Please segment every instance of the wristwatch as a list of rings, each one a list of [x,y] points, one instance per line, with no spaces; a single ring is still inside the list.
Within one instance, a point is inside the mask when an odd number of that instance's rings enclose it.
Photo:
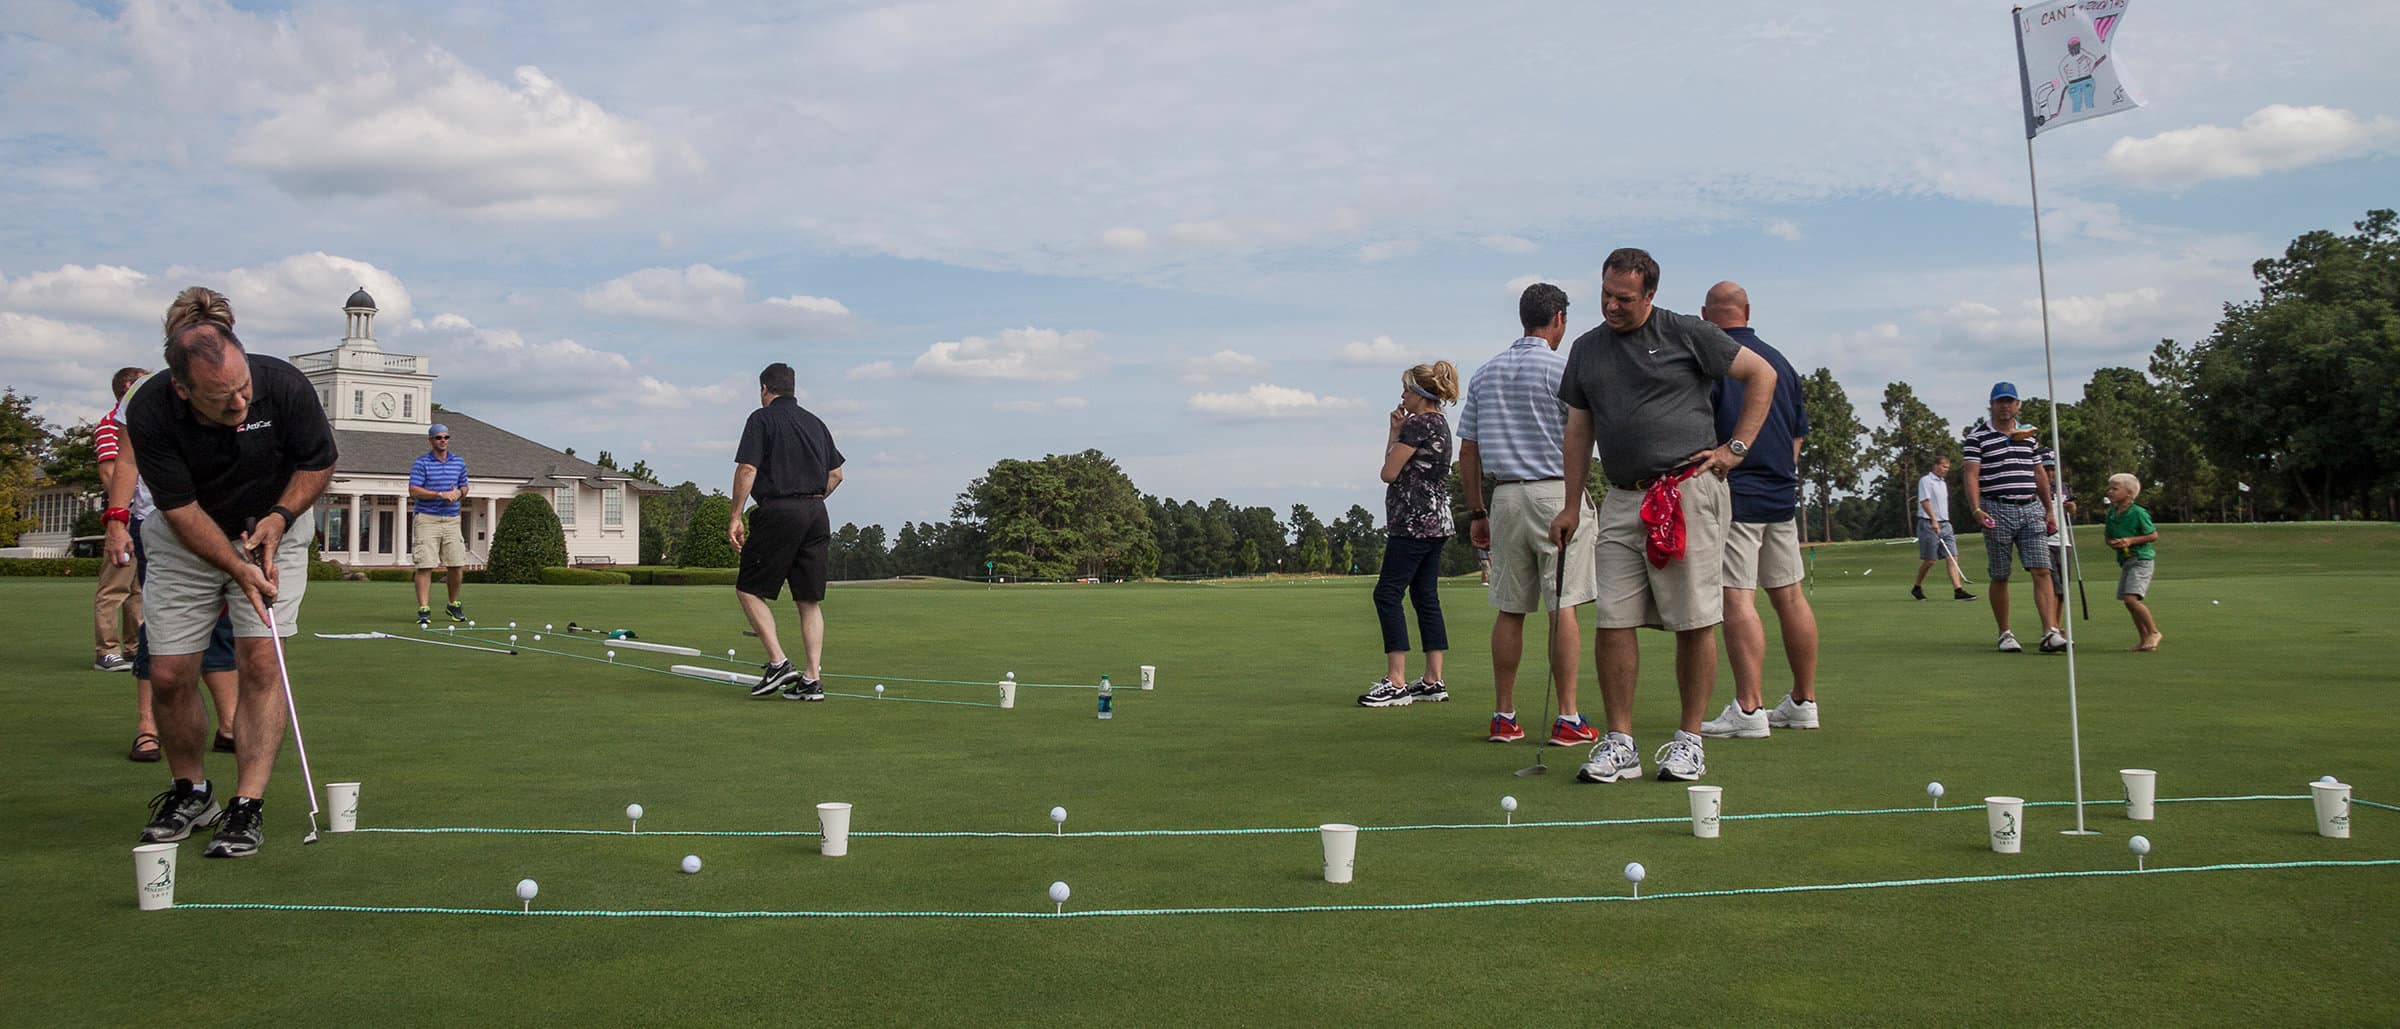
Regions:
[[[1736,457],[1746,457],[1750,448],[1748,444],[1738,439],[1730,439],[1725,446]]]

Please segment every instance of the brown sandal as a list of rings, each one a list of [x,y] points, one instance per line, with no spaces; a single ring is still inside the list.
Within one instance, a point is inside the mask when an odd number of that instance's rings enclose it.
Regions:
[[[160,739],[155,733],[144,732],[137,734],[127,759],[134,762],[149,763],[161,761]]]

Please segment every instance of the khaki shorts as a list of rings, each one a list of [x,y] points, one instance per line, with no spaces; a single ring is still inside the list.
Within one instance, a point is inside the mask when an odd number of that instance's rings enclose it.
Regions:
[[[439,567],[456,567],[468,564],[470,559],[460,526],[460,517],[417,514],[412,516],[412,548],[415,569],[424,570]]]
[[[1494,489],[1489,517],[1491,574],[1490,603],[1495,610],[1517,614],[1576,607],[1591,602],[1596,597],[1592,544],[1596,531],[1596,514],[1587,497],[1581,500],[1581,521],[1567,549],[1563,591],[1554,577],[1559,573],[1558,549],[1548,541],[1551,521],[1563,507],[1565,491],[1563,479],[1502,484]]]
[[[1777,589],[1800,582],[1804,575],[1796,521],[1769,523],[1746,523],[1731,522],[1723,562],[1723,587],[1729,589]]]
[[[1682,510],[1685,518],[1686,555],[1663,569],[1651,569],[1646,558],[1646,527],[1639,517],[1644,491],[1612,488],[1600,506],[1596,564],[1598,586],[1596,624],[1600,628],[1652,627],[1680,632],[1717,625],[1723,621],[1723,552],[1730,522],[1730,491],[1723,478],[1704,472],[1681,483]]]
[[[236,638],[265,638],[270,631],[233,578],[186,547],[163,514],[143,521],[143,544],[148,568],[143,584],[148,649],[154,657],[203,653],[222,610],[229,611]],[[290,637],[298,631],[300,605],[307,586],[307,558],[315,512],[302,512],[279,543],[275,557],[278,593],[272,608],[279,636]]]

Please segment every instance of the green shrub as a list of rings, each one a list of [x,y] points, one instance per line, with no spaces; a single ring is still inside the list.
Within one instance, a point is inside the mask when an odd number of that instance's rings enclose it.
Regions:
[[[713,569],[686,569],[660,570],[653,573],[649,581],[649,585],[668,586],[730,586],[735,584],[739,570],[731,568]]]
[[[21,577],[97,577],[100,569],[100,558],[6,558],[0,560],[0,576]]]
[[[618,571],[628,577],[629,585],[650,585],[653,575],[657,572],[654,568],[639,566],[630,566]]]
[[[667,556],[669,540],[669,528],[663,520],[650,517],[648,505],[644,505],[639,536],[639,561],[645,565],[658,565],[667,563]]]
[[[371,568],[364,571],[369,582],[413,582],[413,569],[407,568]]]
[[[632,581],[627,573],[565,567],[547,567],[540,570],[539,580],[542,585],[572,586],[627,585]]]
[[[340,581],[344,573],[342,566],[337,562],[312,560],[308,565],[307,579],[312,582],[321,581]]]
[[[513,497],[494,533],[487,569],[491,581],[506,583],[540,583],[543,569],[567,565],[567,555],[562,526],[549,502],[539,495],[528,493]]]
[[[685,567],[702,568],[738,568],[739,558],[726,537],[726,530],[731,517],[731,498],[719,496],[702,498],[692,517],[679,552],[680,564]]]

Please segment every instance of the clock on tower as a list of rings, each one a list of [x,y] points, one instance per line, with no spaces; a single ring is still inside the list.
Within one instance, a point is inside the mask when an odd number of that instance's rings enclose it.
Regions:
[[[372,403],[372,410],[375,416],[380,419],[388,419],[393,416],[396,406],[396,401],[394,395],[388,392],[378,392]]]

